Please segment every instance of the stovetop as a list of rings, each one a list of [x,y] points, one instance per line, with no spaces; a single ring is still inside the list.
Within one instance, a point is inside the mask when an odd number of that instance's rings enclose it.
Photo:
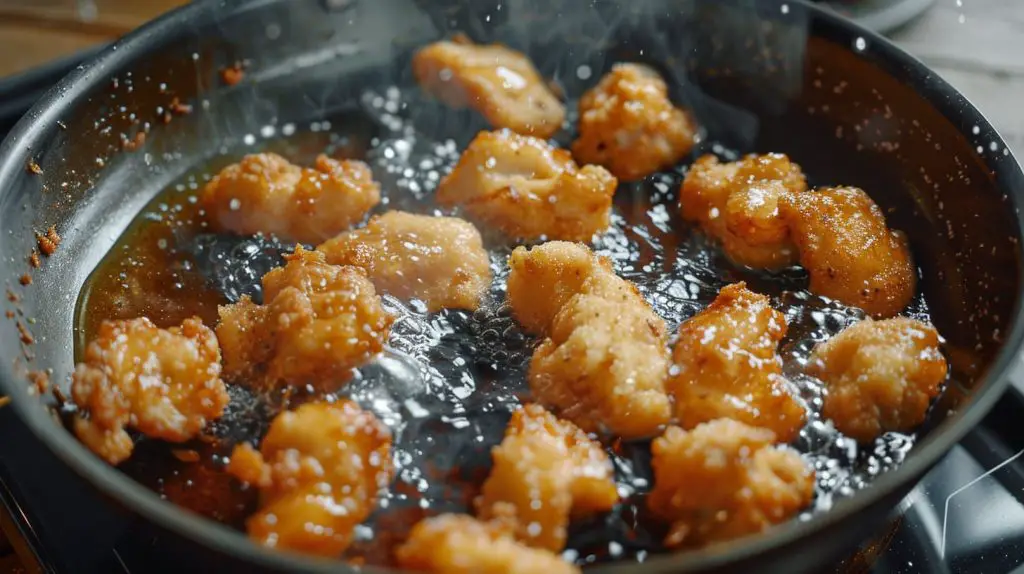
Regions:
[[[1024,412],[1024,384],[1010,389],[988,417],[958,444],[894,511],[892,521],[851,557],[826,573],[949,573],[1024,574],[1024,437],[1020,421]],[[103,498],[51,454],[18,419],[12,408],[0,409],[0,572],[91,573],[181,572],[183,559],[162,545],[162,535],[145,526],[142,520]],[[88,53],[0,82],[0,136],[7,131],[36,98]]]

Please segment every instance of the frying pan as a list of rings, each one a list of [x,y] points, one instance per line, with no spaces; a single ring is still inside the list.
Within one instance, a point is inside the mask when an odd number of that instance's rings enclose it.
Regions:
[[[1024,176],[1002,139],[974,107],[932,71],[882,38],[811,5],[791,0],[733,1],[423,0],[255,0],[197,3],[168,14],[122,40],[55,86],[6,138],[0,152],[0,260],[15,315],[0,328],[0,387],[26,424],[67,464],[111,499],[169,536],[202,569],[341,571],[341,563],[274,552],[251,545],[242,534],[177,508],[86,451],[53,417],[51,396],[31,393],[26,371],[51,368],[53,384],[66,390],[73,359],[75,299],[89,273],[144,204],[178,175],[265,127],[315,120],[357,101],[365,88],[411,84],[408,62],[414,48],[458,31],[481,41],[502,41],[529,54],[543,74],[556,80],[570,98],[577,96],[616,61],[639,60],[655,66],[668,78],[674,100],[692,109],[706,131],[705,139],[742,151],[785,151],[805,167],[811,181],[862,186],[886,210],[892,227],[906,231],[921,269],[921,284],[956,375],[932,412],[903,466],[879,476],[869,488],[806,521],[787,522],[762,535],[683,554],[650,557],[649,562],[606,566],[610,572],[812,571],[841,556],[876,530],[917,480],[991,408],[1009,381],[1022,381],[1021,249]],[[55,225],[64,242],[37,270],[26,261],[36,242],[34,233]],[[220,83],[217,70],[238,60],[249,61],[245,81],[231,87]],[[172,95],[194,106],[191,114],[159,121]],[[149,129],[144,147],[132,153],[123,149],[122,135]],[[420,119],[434,130],[464,120],[443,114]],[[31,272],[34,283],[22,289],[17,278]]]

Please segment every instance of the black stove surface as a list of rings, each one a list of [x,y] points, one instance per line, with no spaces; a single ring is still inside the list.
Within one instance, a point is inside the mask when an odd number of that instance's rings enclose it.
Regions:
[[[895,510],[890,524],[856,553],[831,571],[839,573],[951,573],[1024,574],[1024,434],[1020,420],[1024,417],[1024,385],[1011,388],[989,416],[941,461]],[[185,555],[170,549],[163,536],[146,526],[144,522],[101,496],[52,455],[19,420],[11,408],[0,409],[0,574],[6,574],[4,553],[18,552],[22,571],[56,573],[141,573],[179,572],[196,564],[184,564]],[[80,58],[71,58],[11,79],[0,80],[0,137],[7,131],[43,90],[76,66]]]

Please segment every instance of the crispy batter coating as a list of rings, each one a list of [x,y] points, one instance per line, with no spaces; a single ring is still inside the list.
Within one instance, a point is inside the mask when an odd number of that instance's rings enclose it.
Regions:
[[[616,276],[607,260],[598,257],[583,245],[560,242],[550,242],[529,250],[519,246],[511,256],[508,296],[513,315],[527,330],[548,335],[533,353],[528,374],[531,391],[538,401],[588,432],[604,430],[628,438],[651,436],[669,420],[671,407],[663,385],[669,365],[665,323],[647,304],[634,285]]]
[[[776,437],[770,430],[754,427],[729,419],[717,419],[688,431],[672,426],[652,444],[654,487],[648,499],[648,506],[655,515],[673,525],[666,539],[666,545],[694,547],[761,532],[794,516],[811,502],[813,496],[814,472],[796,452],[784,447],[772,447]]]
[[[183,442],[197,436],[207,421],[220,417],[230,398],[221,379],[220,352],[215,334],[197,318],[186,319],[179,328],[159,329],[147,317],[130,320],[103,321],[96,336],[86,348],[84,361],[76,366],[72,379],[71,394],[80,411],[74,418],[73,427],[76,434],[85,445],[111,464],[117,464],[132,455],[133,443],[125,427],[131,427],[150,437],[175,442]]]
[[[800,263],[810,273],[810,291],[859,308],[876,318],[892,317],[904,309],[913,297],[916,287],[916,272],[905,237],[900,233],[889,230],[881,209],[860,188],[823,188],[812,193],[783,197],[779,203],[780,212],[789,225],[800,254]]]
[[[509,258],[510,271],[507,282],[507,296],[513,317],[526,331],[536,334],[545,334],[557,313],[571,297],[580,292],[585,281],[598,270],[611,274],[610,266],[594,255],[590,249],[581,244],[562,241],[550,241],[529,249],[522,246],[515,248]]]
[[[482,522],[469,516],[453,514],[444,514],[420,522],[413,528],[407,541],[395,552],[399,567],[412,571],[445,574],[579,574],[580,570],[551,552],[528,547],[518,542],[499,524]]]
[[[320,154],[312,168],[300,167],[273,153],[247,155],[238,163],[227,166],[206,185],[199,199],[214,230],[234,232],[245,235],[261,232],[274,235],[285,240],[316,244],[333,236],[361,220],[380,200],[380,188],[366,163],[354,160],[339,161]]]
[[[938,333],[930,324],[901,317],[879,321],[864,319],[813,349],[807,372],[825,381],[827,387],[823,415],[833,421],[837,429],[861,442],[870,442],[885,431],[909,431],[923,422],[931,399],[937,396],[947,373],[947,363],[940,350]]]
[[[674,368],[666,384],[667,391],[674,397],[676,418],[683,428],[691,429],[702,423],[721,418],[729,418],[751,425],[771,429],[782,442],[791,442],[805,423],[805,408],[787,391],[782,372],[782,361],[777,351],[779,341],[786,335],[787,327],[784,315],[770,307],[768,297],[752,292],[741,282],[724,287],[708,307],[680,325],[678,340],[673,351]]]
[[[463,36],[451,41],[442,41],[431,44],[418,51],[412,62],[413,72],[420,86],[453,108],[469,107],[479,111],[494,128],[507,128],[519,133],[545,138],[550,137],[561,128],[565,115],[564,107],[526,56],[500,44],[476,45]]]
[[[393,318],[384,310],[371,282],[361,268],[326,264],[323,254],[297,246],[293,254],[286,256],[287,264],[271,271],[262,278],[265,305],[256,305],[246,297],[236,304],[219,307],[220,322],[217,328],[223,354],[226,379],[256,386],[291,385],[312,385],[325,388],[347,380],[352,369],[366,362],[380,352],[387,339]]]
[[[666,84],[656,71],[643,65],[627,63],[617,65],[593,88],[585,93],[579,101],[578,139],[572,145],[573,155],[581,161],[605,166],[617,177],[626,181],[638,180],[659,170],[672,166],[688,154],[694,144],[695,128],[686,112],[674,106],[669,98]]]
[[[800,167],[783,154],[749,155],[736,162],[722,163],[714,155],[705,155],[697,159],[688,171],[680,190],[680,209],[683,217],[698,224],[706,234],[720,242],[724,253],[736,263],[752,267],[774,269],[795,263],[798,255],[790,236],[789,224],[780,217],[778,203],[781,196],[806,191],[806,182]]]
[[[236,446],[226,471],[260,488],[260,509],[246,521],[249,537],[265,546],[324,556],[337,556],[351,543],[354,527],[366,519],[376,506],[377,493],[390,482],[393,471],[390,452],[391,440],[390,430],[371,413],[364,411],[351,401],[343,400],[336,403],[307,403],[295,410],[280,414],[272,422],[258,452],[245,444]]]
[[[458,218],[425,216],[397,211],[390,211],[382,215],[373,217],[364,228],[344,233],[320,245],[316,250],[325,254],[326,261],[331,264],[356,266],[365,269],[377,289],[403,299],[417,298],[424,301],[431,313],[446,308],[476,310],[492,281],[489,260],[478,231],[472,224]]]
[[[494,227],[507,235],[528,240],[542,238],[587,241],[595,234],[603,231],[609,226],[612,200],[618,181],[602,167],[587,165],[579,168],[567,150],[557,149],[542,140],[505,130],[479,133],[463,153],[453,171],[442,180],[437,190],[436,198],[442,205],[462,205],[468,214],[483,224]]]
[[[558,419],[539,405],[527,405],[514,412],[507,428],[503,442],[492,450],[493,466],[490,475],[483,485],[481,495],[475,502],[479,518],[486,520],[498,519],[508,522],[518,539],[531,546],[558,552],[564,548],[570,516],[579,517],[592,513],[610,510],[618,500],[611,462],[599,444],[570,422]]]

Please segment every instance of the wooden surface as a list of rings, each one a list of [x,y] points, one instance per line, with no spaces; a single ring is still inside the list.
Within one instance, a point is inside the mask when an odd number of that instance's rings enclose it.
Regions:
[[[13,74],[97,44],[110,42],[141,24],[174,7],[187,3],[183,0],[0,0],[0,77]]]

